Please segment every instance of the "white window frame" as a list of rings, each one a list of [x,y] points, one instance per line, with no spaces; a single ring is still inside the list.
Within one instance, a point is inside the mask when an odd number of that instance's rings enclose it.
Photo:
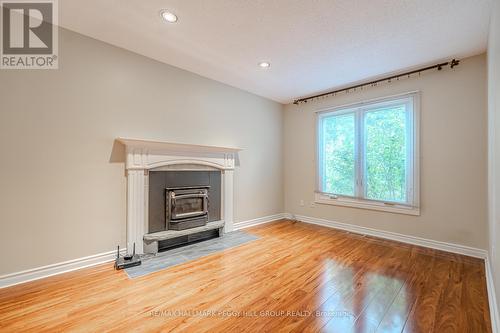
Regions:
[[[325,204],[367,209],[412,215],[420,215],[420,92],[417,91],[359,102],[350,104],[322,109],[316,111],[316,180],[315,203]],[[403,102],[408,103],[407,107],[411,108],[406,116],[411,117],[409,124],[414,124],[407,133],[407,141],[409,152],[407,162],[407,202],[403,203],[374,200],[364,198],[366,194],[366,185],[366,164],[364,160],[364,151],[360,154],[359,144],[364,141],[364,129],[363,118],[360,114],[376,107],[382,107],[393,104],[400,104]],[[355,164],[355,196],[348,196],[322,192],[323,168],[322,150],[320,146],[322,142],[322,136],[321,126],[323,118],[334,115],[340,115],[346,113],[355,113],[355,130],[356,134],[355,147],[356,160],[360,162]]]

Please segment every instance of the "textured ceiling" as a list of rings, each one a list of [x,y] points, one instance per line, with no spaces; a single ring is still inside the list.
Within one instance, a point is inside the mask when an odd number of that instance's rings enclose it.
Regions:
[[[286,104],[296,98],[383,74],[454,57],[466,57],[484,52],[486,48],[491,0],[234,0],[63,0],[59,2],[60,26],[155,59]],[[178,24],[167,24],[160,19],[159,10],[165,7],[178,15]],[[256,65],[262,60],[271,61],[271,67],[265,71]]]

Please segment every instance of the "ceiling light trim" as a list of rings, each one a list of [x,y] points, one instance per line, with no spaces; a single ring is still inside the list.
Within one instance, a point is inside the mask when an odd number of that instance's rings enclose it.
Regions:
[[[178,21],[178,16],[172,12],[166,9],[162,9],[161,11],[160,9],[160,16],[165,22],[170,23],[177,23]]]

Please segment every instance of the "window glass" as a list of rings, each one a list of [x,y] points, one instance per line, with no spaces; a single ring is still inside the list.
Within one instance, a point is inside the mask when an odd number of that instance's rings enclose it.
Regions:
[[[350,196],[355,196],[355,113],[350,113],[336,116],[325,117],[323,120],[322,133],[323,131],[323,144],[322,146],[324,159],[323,160],[323,182],[323,192],[333,193]]]
[[[414,190],[414,183],[418,181],[418,175],[413,174],[419,167],[414,163],[418,147],[413,146],[417,141],[415,125],[414,95],[410,95],[369,103],[361,103],[343,108],[338,108],[332,111],[323,111],[318,116],[318,175],[319,191],[341,197],[407,205],[418,204],[418,190]]]
[[[364,153],[365,159],[365,166],[366,198],[385,201],[406,202],[407,191],[406,176],[407,155],[406,132],[407,128],[406,119],[406,109],[405,105],[400,105],[392,107],[380,109],[366,112],[364,116],[364,125],[365,133],[364,137],[365,149]]]

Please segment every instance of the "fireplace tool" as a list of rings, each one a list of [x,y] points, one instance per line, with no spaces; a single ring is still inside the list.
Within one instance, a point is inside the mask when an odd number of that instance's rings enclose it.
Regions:
[[[117,256],[115,262],[115,269],[118,270],[127,268],[141,265],[141,260],[139,255],[135,253],[135,241],[133,244],[133,253],[131,254],[127,254],[123,256],[120,256],[120,248],[118,244],[117,251]]]

